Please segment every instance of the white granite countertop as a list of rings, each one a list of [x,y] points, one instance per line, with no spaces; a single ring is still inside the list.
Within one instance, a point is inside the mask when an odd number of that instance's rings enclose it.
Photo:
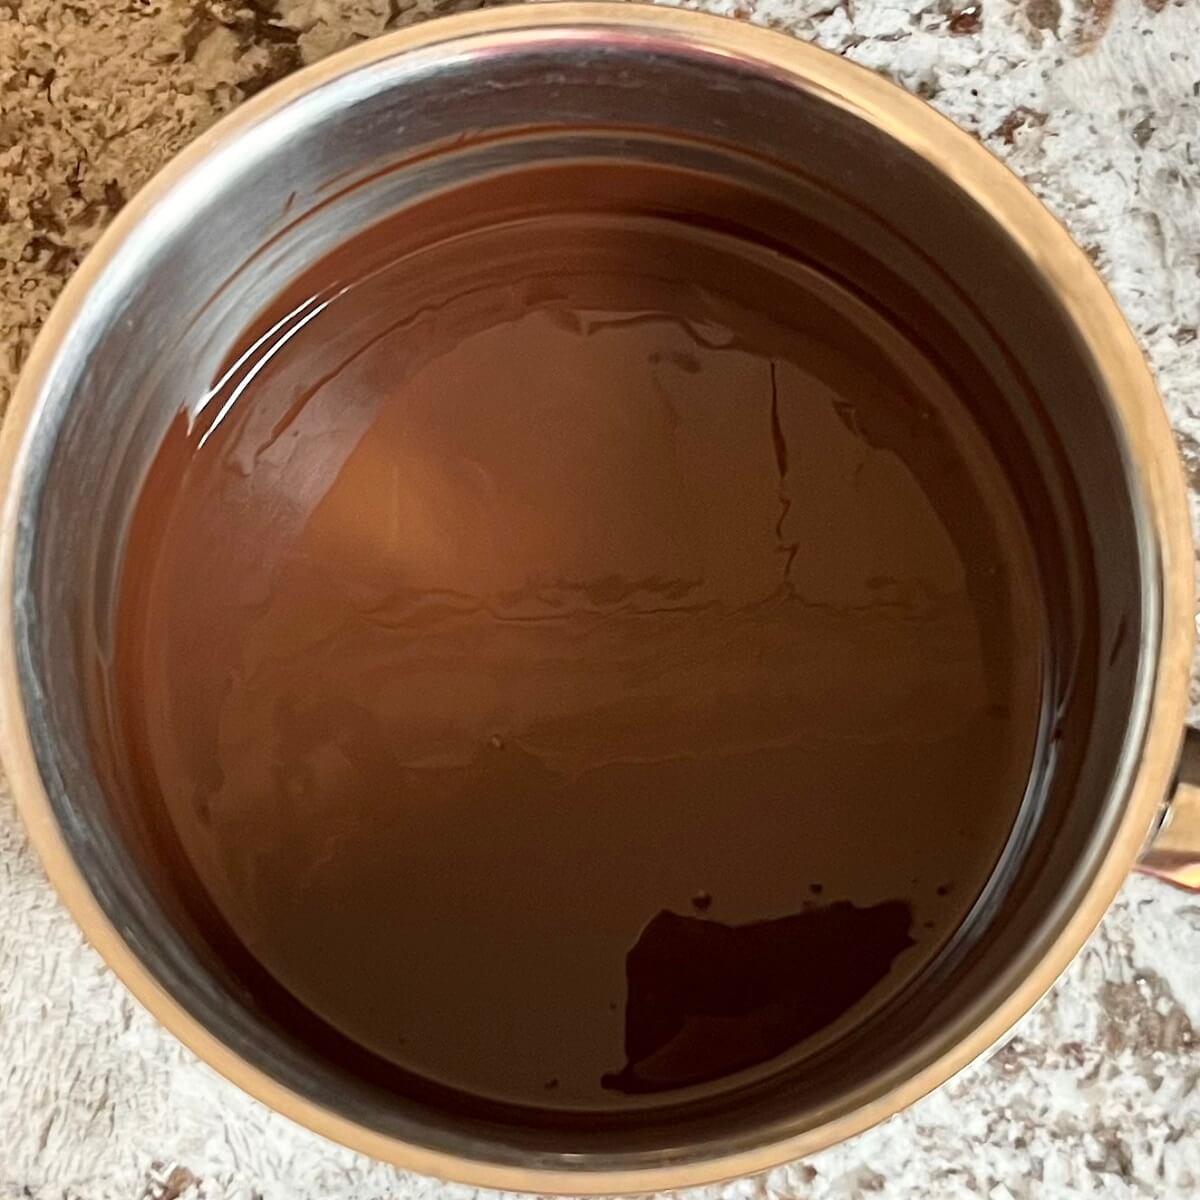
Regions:
[[[1112,284],[1154,366],[1197,493],[1200,471],[1200,0],[713,0],[703,6],[793,33],[884,72],[940,108],[1009,162],[1063,219]],[[1193,1198],[1200,1196],[1200,1032],[1200,899],[1134,879],[1072,969],[1004,1047],[915,1108],[849,1143],[770,1174],[711,1190],[710,1196],[888,1200]],[[329,1144],[251,1101],[185,1052],[130,999],[78,933],[44,881],[6,793],[0,795],[0,1200],[318,1200],[465,1197],[468,1190],[406,1175]],[[462,5],[429,0],[37,0],[0,0],[0,405],[57,290],[114,211],[168,157],[239,100],[304,62],[390,28]]]

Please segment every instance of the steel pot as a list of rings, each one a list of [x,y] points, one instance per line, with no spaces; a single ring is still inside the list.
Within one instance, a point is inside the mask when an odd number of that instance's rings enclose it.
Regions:
[[[499,9],[437,21],[362,45],[291,77],[233,113],[173,162],[124,211],[71,281],[37,341],[4,426],[5,497],[0,542],[0,680],[4,689],[3,754],[21,810],[52,880],[88,936],[134,994],[194,1052],[262,1101],[332,1139],[409,1168],[475,1184],[535,1191],[608,1192],[679,1187],[760,1170],[850,1136],[916,1100],[993,1044],[1050,986],[1091,932],[1133,867],[1200,887],[1200,772],[1190,744],[1172,805],[1188,704],[1194,566],[1183,480],[1169,426],[1135,341],[1089,261],[1033,196],[983,148],[920,101],[837,57],[745,24],[673,10],[611,4],[567,4]],[[305,268],[352,232],[434,189],[531,160],[592,153],[602,135],[607,152],[667,159],[771,190],[846,274],[867,254],[889,279],[890,299],[933,335],[961,340],[990,395],[996,433],[1027,448],[1027,498],[1074,548],[1051,569],[1068,613],[1074,588],[1094,588],[1098,623],[1078,660],[1101,681],[1088,705],[1064,692],[1050,708],[1040,780],[1000,874],[950,955],[921,984],[830,1058],[700,1103],[658,1105],[631,1120],[560,1120],[519,1110],[482,1115],[395,1093],[316,1053],[300,1034],[266,1014],[199,935],[108,774],[92,711],[126,518],[143,472],[181,394],[202,394],[245,322]]]

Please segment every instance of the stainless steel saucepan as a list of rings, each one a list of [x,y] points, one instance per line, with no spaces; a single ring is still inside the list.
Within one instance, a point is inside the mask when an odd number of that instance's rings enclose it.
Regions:
[[[84,930],[133,993],[198,1055],[265,1103],[323,1134],[384,1160],[469,1183],[522,1190],[602,1193],[679,1187],[760,1170],[847,1137],[909,1105],[988,1048],[1044,993],[1088,937],[1132,868],[1200,887],[1200,772],[1193,742],[1181,762],[1193,631],[1193,555],[1180,462],[1154,384],[1123,318],[1087,259],[1031,193],[978,143],[899,88],[832,55],[744,23],[640,5],[558,4],[503,8],[435,21],[354,48],[288,79],[235,111],[166,168],[122,213],[71,281],[37,341],[3,428],[4,509],[0,537],[0,685],[3,689],[3,754],[22,813],[53,882]],[[944,957],[879,1016],[812,1059],[708,1099],[589,1120],[506,1108],[484,1112],[390,1089],[322,1051],[261,1007],[191,921],[174,879],[110,776],[95,718],[96,673],[107,643],[125,523],[144,471],[182,396],[202,394],[248,321],[310,265],[356,231],[437,189],[526,163],[602,153],[679,164],[772,198],[781,238],[850,285],[869,267],[874,297],[939,344],[951,340],[993,436],[1021,461],[1025,505],[1066,550],[1042,568],[1067,626],[1079,594],[1094,598],[1093,625],[1075,630],[1072,668],[1098,685],[1052,696],[1036,783],[997,885]]]

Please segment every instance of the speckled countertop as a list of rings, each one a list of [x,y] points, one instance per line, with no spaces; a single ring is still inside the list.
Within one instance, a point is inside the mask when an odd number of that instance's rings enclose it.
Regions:
[[[1195,489],[1200,478],[1200,0],[715,0],[705,6],[793,33],[884,72],[936,105],[1007,160],[1063,219],[1111,283],[1156,369]],[[1200,900],[1134,879],[1066,977],[1003,1048],[912,1110],[841,1147],[776,1172],[711,1191],[713,1196],[876,1199],[1200,1197],[1200,1030]],[[175,1200],[179,1197],[353,1200],[465,1195],[465,1190],[402,1174],[324,1142],[264,1109],[195,1061],[128,998],[58,906],[27,845],[10,801],[0,796],[0,1200]],[[223,113],[295,67],[362,39],[460,5],[418,0],[0,0],[0,408],[57,291],[115,211],[164,161]]]

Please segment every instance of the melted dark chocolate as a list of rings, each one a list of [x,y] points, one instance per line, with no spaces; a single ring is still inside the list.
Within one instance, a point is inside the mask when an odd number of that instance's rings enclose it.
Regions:
[[[524,182],[538,215],[515,216],[510,182],[437,199],[351,241],[311,271],[251,327],[207,397],[185,396],[151,473],[128,540],[115,681],[135,792],[149,811],[166,813],[213,905],[251,954],[299,1001],[361,1046],[414,1073],[478,1095],[537,1105],[627,1107],[654,1089],[706,1085],[841,1036],[915,977],[962,921],[1002,852],[1029,772],[1041,686],[1040,595],[1023,523],[1003,472],[941,368],[863,301],[802,264],[718,230],[621,208],[619,187],[576,187],[550,170]]]
[[[626,958],[625,1067],[602,1078],[603,1086],[626,1093],[657,1092],[707,1082],[768,1060],[818,1032],[856,1004],[885,978],[897,956],[915,944],[909,935],[912,913],[908,903],[890,901],[864,908],[842,901],[781,918],[733,926],[662,911],[651,920]]]

